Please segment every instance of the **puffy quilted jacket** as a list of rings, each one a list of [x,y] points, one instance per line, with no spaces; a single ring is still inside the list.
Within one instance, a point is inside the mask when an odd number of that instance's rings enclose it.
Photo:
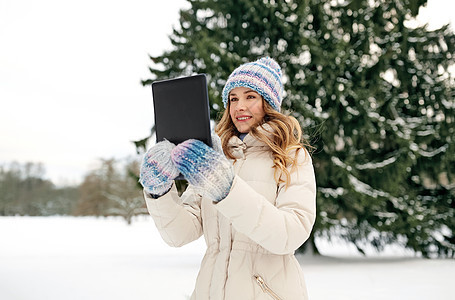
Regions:
[[[303,150],[299,152],[297,169],[291,173],[291,184],[286,188],[283,184],[277,185],[274,176],[273,161],[268,146],[247,134],[243,141],[234,136],[229,142],[229,149],[236,158],[234,165],[236,175],[229,195],[217,204],[195,193],[190,185],[180,198],[175,187],[168,193],[158,199],[153,199],[145,194],[148,209],[163,239],[171,246],[178,247],[195,240],[204,235],[207,246],[191,300],[220,300],[279,299],[286,300],[307,299],[307,292],[301,268],[294,255],[295,250],[307,240],[314,224],[316,207],[315,201],[316,187],[313,167],[310,156]]]

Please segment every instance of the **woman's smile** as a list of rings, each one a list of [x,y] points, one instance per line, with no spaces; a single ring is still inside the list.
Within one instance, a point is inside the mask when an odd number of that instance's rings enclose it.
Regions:
[[[239,121],[245,121],[251,119],[251,116],[239,116],[241,117],[237,117],[235,118]]]

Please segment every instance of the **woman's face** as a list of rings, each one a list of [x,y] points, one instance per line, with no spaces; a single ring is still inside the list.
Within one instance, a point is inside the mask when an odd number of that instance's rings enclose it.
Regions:
[[[247,133],[258,124],[261,123],[265,115],[262,96],[253,90],[249,88],[243,87],[238,87],[233,89],[232,89],[229,95],[229,110],[230,116],[235,126],[240,133]]]

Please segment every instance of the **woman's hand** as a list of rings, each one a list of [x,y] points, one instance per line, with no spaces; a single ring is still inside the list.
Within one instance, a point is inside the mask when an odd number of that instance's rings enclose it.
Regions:
[[[191,139],[177,145],[172,151],[171,157],[177,168],[184,176],[190,184],[194,185],[202,196],[210,198],[213,202],[219,202],[227,196],[231,188],[234,176],[234,171],[232,163],[228,161],[224,155],[198,140]]]
[[[169,191],[172,186],[173,180],[179,175],[179,171],[171,159],[171,152],[176,146],[169,141],[165,140],[158,143],[149,149],[144,156],[140,171],[140,177],[139,181],[144,188],[152,197],[157,198]]]

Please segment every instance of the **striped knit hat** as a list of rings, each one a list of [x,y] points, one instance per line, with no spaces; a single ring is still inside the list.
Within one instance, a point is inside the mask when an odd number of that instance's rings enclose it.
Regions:
[[[222,100],[226,109],[229,98],[229,94],[232,89],[239,87],[247,87],[259,93],[276,111],[280,111],[280,108],[282,100],[282,93],[283,87],[281,78],[282,76],[281,68],[276,61],[269,57],[263,57],[256,61],[243,64],[233,71],[229,77],[224,87],[222,94]]]

